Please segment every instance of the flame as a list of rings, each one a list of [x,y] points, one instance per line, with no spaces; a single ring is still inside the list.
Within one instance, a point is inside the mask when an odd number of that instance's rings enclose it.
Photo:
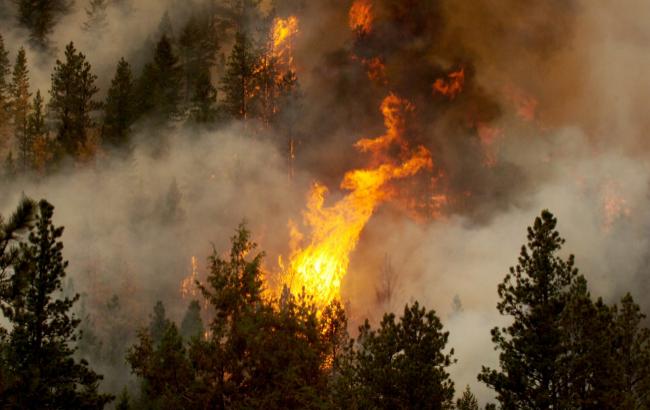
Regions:
[[[448,74],[446,79],[440,78],[435,81],[433,85],[433,90],[434,94],[438,93],[453,100],[463,89],[464,86],[465,76],[464,68],[462,68],[457,71],[452,72]]]
[[[620,193],[620,188],[614,183],[610,182],[605,184],[602,190],[602,202],[604,219],[603,222],[603,228],[605,232],[609,232],[612,228],[616,221],[624,217],[629,217],[631,210],[625,198]]]
[[[369,34],[372,30],[373,18],[371,0],[355,0],[349,11],[349,27],[354,31],[361,35]]]
[[[487,167],[492,167],[496,165],[497,159],[495,143],[503,136],[503,129],[495,127],[483,122],[478,122],[476,125],[478,135],[482,146],[483,146],[485,158],[484,162]]]
[[[197,297],[199,293],[198,289],[196,285],[198,278],[198,264],[196,256],[191,256],[191,273],[185,278],[181,282],[180,287],[180,291],[181,295],[184,299],[193,298]]]
[[[273,54],[281,64],[291,68],[293,65],[293,41],[299,31],[299,19],[293,15],[284,19],[282,18],[275,18],[272,30],[272,49]]]
[[[514,105],[517,116],[521,119],[525,121],[531,122],[535,120],[537,116],[538,101],[534,97],[529,95],[523,90],[511,84],[509,84],[504,87],[504,93],[507,99]]]
[[[381,110],[384,115],[387,134],[374,139],[362,139],[355,146],[362,151],[372,153],[372,167],[349,171],[344,177],[340,187],[350,192],[332,206],[325,206],[328,189],[319,183],[314,183],[308,198],[307,209],[304,213],[305,224],[310,228],[311,234],[305,247],[298,246],[303,241],[302,234],[293,226],[291,230],[291,236],[295,246],[290,256],[289,264],[285,272],[285,279],[292,292],[298,293],[304,290],[314,298],[314,303],[321,308],[340,297],[341,282],[348,270],[350,254],[356,247],[360,234],[379,204],[391,197],[391,191],[387,186],[388,182],[414,175],[423,169],[432,169],[432,162],[430,152],[422,146],[410,151],[403,137],[405,126],[405,115],[414,109],[411,103],[392,94],[381,103]],[[388,157],[385,151],[393,145],[399,145],[401,152],[401,160],[397,162]]]

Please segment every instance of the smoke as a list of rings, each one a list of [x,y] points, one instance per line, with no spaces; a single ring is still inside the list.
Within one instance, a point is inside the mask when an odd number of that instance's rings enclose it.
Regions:
[[[38,181],[18,180],[4,187],[0,208],[9,213],[22,194],[51,201],[56,206],[55,223],[65,226],[64,243],[75,290],[84,293],[92,316],[114,294],[118,294],[135,325],[144,325],[154,301],[164,299],[172,319],[179,320],[187,303],[179,296],[179,282],[191,272],[191,256],[197,256],[200,275],[205,275],[205,259],[213,244],[218,251],[229,249],[229,239],[238,223],[245,219],[261,249],[267,251],[266,270],[277,273],[275,259],[288,253],[288,220],[299,221],[308,187],[316,179],[331,188],[334,201],[342,174],[368,160],[351,146],[358,139],[384,133],[379,104],[392,91],[416,106],[406,136],[412,143],[425,144],[432,152],[435,172],[397,185],[400,196],[379,208],[364,231],[342,289],[354,325],[367,316],[376,321],[385,310],[400,312],[405,303],[416,300],[437,311],[445,324],[459,362],[451,368],[458,391],[468,383],[484,402],[493,396],[475,380],[481,366],[497,363],[488,329],[505,323],[496,310],[496,287],[516,258],[532,219],[547,207],[559,218],[559,230],[567,240],[564,255],[573,254],[594,295],[613,303],[630,290],[648,313],[650,306],[641,296],[648,290],[649,181],[646,102],[650,96],[650,58],[645,53],[650,37],[650,6],[644,1],[553,1],[523,5],[516,1],[374,1],[373,33],[360,37],[347,27],[349,2],[326,0],[305,2],[297,11],[301,30],[295,44],[295,59],[304,99],[293,128],[299,141],[296,178],[290,181],[280,135],[250,136],[239,126],[213,132],[179,127],[167,131],[168,150],[154,157],[146,143],[138,143],[132,157],[126,160],[105,156],[90,165],[75,167]],[[124,56],[137,66],[151,57],[151,44],[165,10],[178,27],[196,5],[181,6],[171,1],[134,1],[128,14],[115,5],[109,6],[106,30],[91,34],[81,29],[86,17],[83,1],[57,25],[52,37],[55,52],[42,54],[29,50],[32,89],[47,90],[54,61],[69,40],[88,56],[104,93],[119,58]],[[464,89],[454,100],[433,92],[432,83],[461,68],[465,70]],[[25,31],[8,25],[1,31],[12,54],[28,43]],[[371,78],[364,60],[378,58],[385,66],[383,77]],[[386,275],[393,279],[390,294],[385,293]],[[451,306],[455,295],[461,300],[462,310]]]

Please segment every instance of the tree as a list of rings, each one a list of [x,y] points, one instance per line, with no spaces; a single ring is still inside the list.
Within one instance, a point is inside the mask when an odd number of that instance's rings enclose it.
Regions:
[[[478,378],[497,392],[497,398],[504,409],[516,409],[562,408],[562,404],[567,402],[563,392],[565,387],[560,365],[565,349],[560,319],[569,297],[571,286],[575,284],[579,277],[572,255],[565,261],[556,255],[565,241],[556,230],[557,220],[549,211],[543,211],[540,217],[536,218],[534,225],[528,228],[528,244],[522,247],[518,265],[512,268],[498,288],[499,300],[497,307],[502,315],[512,316],[513,322],[509,327],[492,329],[492,339],[499,351],[500,371],[484,367]]]
[[[199,74],[194,87],[192,99],[192,119],[198,123],[210,123],[216,120],[217,115],[217,111],[215,107],[217,99],[217,91],[212,84],[209,71],[205,70]]]
[[[113,148],[119,148],[128,147],[131,128],[135,120],[135,95],[134,84],[130,66],[122,57],[117,66],[116,73],[107,94],[106,102],[104,106],[104,121],[102,130],[103,142],[106,146]]]
[[[149,333],[150,337],[155,345],[159,343],[162,339],[167,329],[172,323],[166,317],[164,304],[159,300],[154,307],[153,314],[150,321],[149,328]]]
[[[258,64],[259,59],[247,34],[243,32],[237,32],[235,38],[235,43],[227,62],[226,71],[221,82],[221,89],[224,93],[223,107],[225,112],[234,119],[246,119],[256,117],[256,110],[254,102],[255,90],[255,70]]]
[[[13,71],[11,89],[14,132],[17,144],[18,160],[21,171],[25,173],[32,160],[32,147],[33,141],[28,129],[28,118],[30,110],[30,100],[31,94],[29,90],[29,72],[27,66],[26,55],[23,47],[18,52]]]
[[[201,309],[198,301],[191,301],[181,323],[181,334],[185,341],[189,341],[195,338],[203,337],[204,332],[204,328],[200,313]]]
[[[442,332],[443,326],[434,311],[427,311],[416,302],[412,305],[405,307],[403,315],[397,323],[394,314],[385,314],[378,330],[373,330],[367,320],[360,328],[360,335],[357,341],[359,345],[353,364],[354,374],[352,385],[361,408],[396,409],[447,409],[453,406],[454,385],[445,369],[454,362],[452,358],[453,348],[449,354],[444,352],[448,338],[448,332]]]
[[[73,0],[15,0],[18,6],[18,22],[30,31],[30,39],[33,45],[41,49],[46,49],[49,44],[48,37],[61,16],[66,13],[72,8]]]
[[[463,393],[463,395],[457,400],[456,405],[456,410],[479,410],[479,406],[478,401],[474,395],[471,391],[469,385],[468,385]]]
[[[64,229],[52,225],[53,206],[42,200],[38,206],[37,222],[26,243],[21,244],[19,259],[14,266],[15,271],[12,283],[12,298],[9,304],[3,306],[2,311],[12,326],[8,341],[2,352],[4,365],[8,368],[9,379],[0,397],[4,408],[67,408],[102,409],[113,397],[97,393],[98,385],[102,377],[90,369],[84,360],[77,362],[73,357],[75,349],[70,346],[78,337],[77,328],[80,322],[69,312],[78,298],[78,294],[72,298],[62,297],[57,293],[62,291],[62,283],[67,265],[62,256],[63,245],[59,240]]]
[[[0,33],[0,137],[4,137],[3,133],[5,125],[7,124],[10,116],[11,100],[11,86],[8,80],[8,76],[10,73],[10,64],[8,56],[8,51],[6,51],[2,35]]]
[[[155,50],[154,59],[155,76],[154,101],[154,105],[158,115],[162,118],[166,120],[172,119],[175,115],[179,113],[179,105],[181,97],[181,73],[178,59],[173,50],[172,45],[167,35],[163,35],[157,45]]]
[[[31,166],[36,170],[40,172],[44,171],[48,163],[52,157],[52,148],[47,133],[48,133],[45,121],[45,116],[43,99],[38,89],[31,106],[31,111],[28,117],[28,127],[29,139],[32,143],[31,151],[32,153],[32,161]]]
[[[87,19],[83,25],[83,29],[87,31],[92,31],[96,33],[102,32],[106,29],[108,25],[107,18],[107,9],[108,5],[107,0],[90,0],[89,6],[86,10]]]
[[[94,83],[97,78],[91,71],[91,66],[86,60],[84,55],[76,50],[72,42],[66,46],[64,63],[57,59],[52,78],[50,108],[56,120],[58,129],[57,136],[58,142],[68,155],[75,157],[87,141],[88,131],[94,124],[91,114],[101,105],[92,99],[98,89]]]

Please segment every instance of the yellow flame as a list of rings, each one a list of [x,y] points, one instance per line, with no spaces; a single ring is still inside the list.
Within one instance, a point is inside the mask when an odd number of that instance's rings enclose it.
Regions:
[[[352,5],[349,11],[349,27],[360,34],[366,34],[371,33],[373,21],[372,4],[370,0],[356,0]]]
[[[280,63],[290,67],[293,65],[293,41],[299,31],[299,23],[298,18],[294,16],[291,16],[284,19],[282,18],[275,18],[272,30],[273,54],[278,59]]]
[[[408,177],[425,168],[432,169],[432,161],[429,151],[421,146],[409,151],[407,144],[403,139],[405,115],[414,108],[409,102],[391,94],[383,102],[381,108],[384,115],[387,129],[386,134],[374,139],[362,139],[356,147],[372,154],[374,166],[368,168],[353,170],[346,173],[340,187],[350,193],[329,207],[325,205],[327,188],[317,183],[312,187],[303,219],[311,231],[308,241],[303,248],[298,245],[302,240],[300,232],[292,226],[291,234],[294,245],[285,274],[285,280],[292,292],[299,293],[304,289],[307,294],[312,296],[315,304],[321,309],[333,300],[340,298],[341,282],[349,267],[350,254],[356,247],[360,234],[378,205],[390,197],[390,191],[386,186],[389,181]],[[396,143],[401,149],[403,160],[396,162],[390,158],[385,151]]]
[[[191,271],[189,275],[181,281],[180,288],[181,295],[184,299],[189,298],[193,298],[197,296],[199,292],[196,284],[198,277],[198,264],[196,256],[191,256]]]

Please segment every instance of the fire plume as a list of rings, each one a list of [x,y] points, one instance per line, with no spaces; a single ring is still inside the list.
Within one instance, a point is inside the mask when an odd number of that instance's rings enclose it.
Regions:
[[[434,93],[438,93],[450,99],[454,99],[463,89],[465,80],[465,76],[464,67],[459,70],[447,74],[447,78],[437,78],[433,85],[433,89]]]
[[[355,0],[349,11],[349,27],[354,31],[360,34],[368,34],[372,31],[373,17],[371,0]]]
[[[272,48],[273,56],[278,59],[279,63],[284,65],[293,70],[293,42],[299,31],[299,19],[293,15],[286,18],[275,18],[271,34],[273,43]]]
[[[292,251],[285,279],[293,293],[299,293],[303,290],[314,298],[314,303],[321,308],[340,297],[341,282],[348,270],[351,252],[355,249],[361,233],[378,205],[390,198],[391,194],[388,182],[414,175],[423,169],[432,169],[432,162],[430,152],[422,146],[410,151],[403,137],[406,114],[414,109],[411,103],[391,94],[382,102],[381,109],[385,118],[386,134],[374,139],[363,139],[356,144],[357,148],[372,155],[372,167],[349,171],[344,177],[340,188],[350,192],[331,206],[326,205],[327,188],[316,182],[310,192],[304,217],[305,223],[310,229],[310,235],[304,247],[300,247],[300,243],[305,242],[301,233],[296,229],[292,229],[292,241],[295,247]],[[389,157],[385,151],[396,143],[401,149],[400,159],[396,161]]]

